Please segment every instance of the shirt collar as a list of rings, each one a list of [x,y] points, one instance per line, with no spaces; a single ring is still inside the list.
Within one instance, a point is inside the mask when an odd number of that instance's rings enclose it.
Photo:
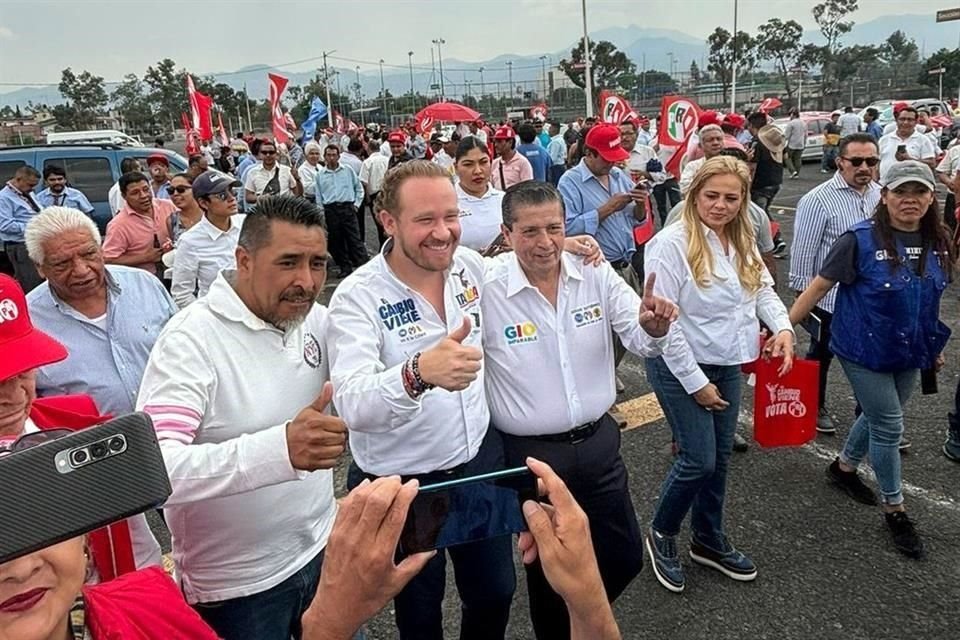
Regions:
[[[511,253],[508,258],[506,297],[511,297],[527,288],[537,288],[530,283],[517,258],[516,253]],[[561,253],[560,276],[561,280],[566,281],[570,279],[583,280],[582,263],[579,263],[576,257],[565,251]]]
[[[872,181],[868,184],[865,190],[862,194],[848,184],[841,175],[840,171],[836,171],[833,177],[830,179],[835,189],[840,190],[846,189],[858,194],[858,195],[865,196],[875,189],[879,188],[876,182]]]
[[[481,200],[485,200],[501,193],[499,190],[488,184],[487,191],[479,198],[470,194],[463,190],[459,182],[456,183],[455,188],[458,196],[479,201]]]
[[[225,232],[218,228],[210,222],[206,215],[203,215],[197,225],[211,240],[215,240],[223,235],[227,235],[234,231],[237,227],[232,215],[229,220],[230,226]]]
[[[118,296],[122,293],[122,289],[119,283],[112,273],[109,265],[104,265],[104,273],[105,281],[108,293],[107,298],[107,306],[109,310],[111,300],[111,296]],[[54,290],[48,283],[47,290],[55,306],[58,310],[63,311],[63,306],[72,309],[70,305],[62,301],[56,294]]]
[[[386,258],[389,253],[394,249],[394,239],[390,236],[382,246],[380,253],[377,257],[379,267],[382,274],[391,279],[400,286],[407,290],[412,290],[411,287],[401,280],[393,271]],[[457,264],[457,251],[455,248],[453,258],[449,267],[444,272],[444,286],[446,292],[446,283]]]
[[[222,270],[210,287],[206,299],[209,307],[212,312],[226,320],[240,323],[254,331],[273,331],[279,333],[283,333],[280,329],[265,321],[253,313],[240,298],[233,285],[236,277],[236,270]]]

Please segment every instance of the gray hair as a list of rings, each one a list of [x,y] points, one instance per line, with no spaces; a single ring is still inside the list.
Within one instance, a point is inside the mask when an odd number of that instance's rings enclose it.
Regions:
[[[716,132],[722,135],[724,133],[722,129],[719,125],[712,124],[708,124],[701,128],[698,132],[698,137],[702,140],[703,136],[707,133],[712,132]]]
[[[76,209],[62,206],[52,206],[44,209],[37,214],[28,222],[25,232],[25,242],[29,257],[35,264],[42,265],[45,259],[44,244],[49,241],[58,239],[62,234],[73,231],[86,231],[99,247],[101,243],[101,237],[98,227],[88,215]]]
[[[557,188],[547,182],[529,180],[513,185],[507,189],[502,200],[502,223],[512,231],[516,218],[517,209],[527,206],[536,206],[553,202],[559,203],[561,213],[565,216],[565,208],[563,199]]]
[[[315,141],[309,141],[304,148],[304,153],[308,153],[313,150],[315,150],[322,154],[322,148],[320,144]]]

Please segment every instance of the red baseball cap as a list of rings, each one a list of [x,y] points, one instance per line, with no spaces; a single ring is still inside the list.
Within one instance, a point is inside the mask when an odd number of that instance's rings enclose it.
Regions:
[[[610,123],[598,123],[591,128],[587,134],[585,141],[585,146],[596,151],[603,159],[609,162],[620,162],[629,159],[630,155],[621,145],[621,139],[619,127]]]
[[[402,131],[396,130],[390,133],[387,138],[387,143],[392,143],[397,142],[402,144],[406,144],[406,135]]]
[[[515,139],[515,133],[513,129],[509,125],[505,125],[496,129],[493,137],[495,140],[499,139],[503,140],[510,139]]]
[[[698,129],[701,129],[706,126],[711,124],[720,125],[720,118],[718,113],[712,110],[708,110],[701,113],[698,120]]]
[[[746,125],[746,119],[738,113],[727,113],[719,124],[741,129]]]
[[[32,369],[64,360],[69,354],[64,346],[32,325],[24,293],[18,282],[8,275],[0,274],[0,381],[6,380]]]
[[[153,153],[148,156],[147,161],[147,166],[158,162],[163,164],[169,167],[169,161],[165,154],[159,153]]]
[[[895,117],[904,109],[910,106],[910,103],[905,101],[894,102],[892,110]]]

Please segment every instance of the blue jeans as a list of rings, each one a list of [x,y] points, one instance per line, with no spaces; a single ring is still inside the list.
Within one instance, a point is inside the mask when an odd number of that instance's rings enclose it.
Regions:
[[[836,169],[836,159],[838,155],[838,146],[823,146],[823,155],[821,161],[821,169],[825,171],[832,171]]]
[[[302,637],[301,618],[313,599],[318,583],[323,560],[323,550],[304,567],[281,583],[266,591],[252,595],[218,602],[204,603],[192,605],[208,625],[224,640],[244,640],[254,638],[258,640],[288,640],[292,637],[298,639]]]
[[[711,383],[716,385],[720,394],[730,405],[722,411],[708,411],[698,404],[692,395],[688,394],[661,358],[646,359],[647,377],[665,414],[680,452],[661,487],[653,522],[654,529],[665,535],[677,535],[687,512],[691,511],[691,529],[695,540],[702,545],[718,550],[723,549],[723,512],[728,466],[738,419],[741,389],[741,372],[739,366],[699,365]]]
[[[919,377],[919,369],[913,369],[892,373],[875,372],[848,360],[838,357],[862,411],[852,427],[840,458],[841,462],[856,468],[868,453],[881,493],[881,499],[885,504],[893,506],[903,502],[899,445],[903,432],[903,407],[916,387]]]

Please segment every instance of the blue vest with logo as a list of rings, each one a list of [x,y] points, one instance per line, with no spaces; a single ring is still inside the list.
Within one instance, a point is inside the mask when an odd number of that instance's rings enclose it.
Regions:
[[[927,253],[924,275],[919,275],[909,268],[905,247],[898,241],[899,264],[891,269],[892,260],[878,244],[875,237],[873,220],[867,220],[851,227],[857,238],[857,279],[851,286],[840,283],[831,328],[830,349],[837,355],[873,371],[886,372],[932,368],[950,336],[950,329],[939,320],[939,307],[942,294],[947,284],[947,274],[944,269],[945,254],[930,249]]]

